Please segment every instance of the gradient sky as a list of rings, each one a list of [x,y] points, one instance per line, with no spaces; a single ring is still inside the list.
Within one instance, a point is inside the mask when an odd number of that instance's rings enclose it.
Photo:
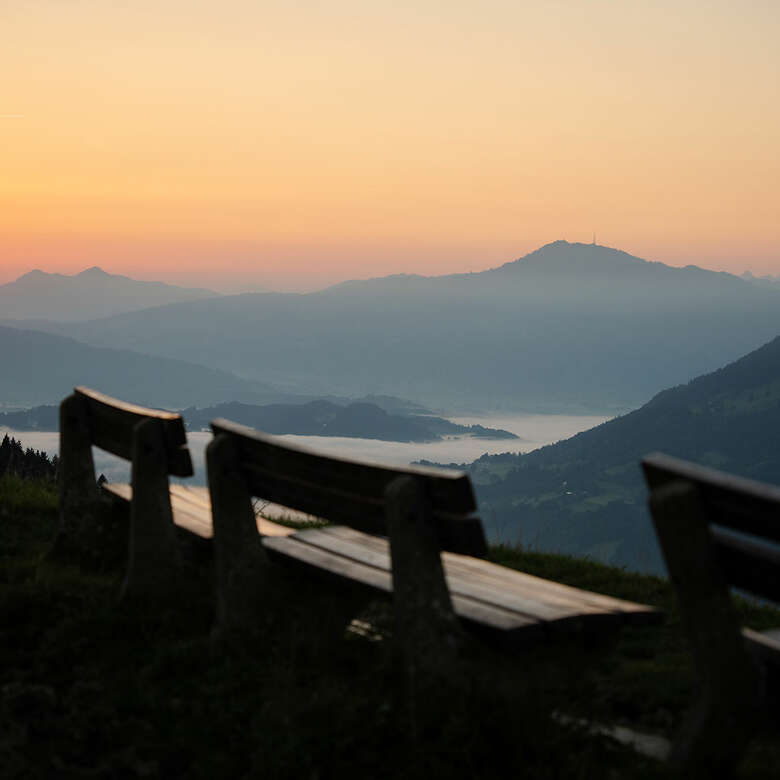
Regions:
[[[487,268],[511,260],[551,240],[597,241],[650,259],[741,272],[780,274],[780,4],[775,0],[646,0],[480,0],[341,0],[301,3],[266,0],[134,0],[124,6],[97,0],[5,0],[0,3],[0,98],[0,284],[34,267],[69,273],[97,264],[111,272],[225,289],[248,287],[310,288],[341,279],[404,272],[431,274]]]

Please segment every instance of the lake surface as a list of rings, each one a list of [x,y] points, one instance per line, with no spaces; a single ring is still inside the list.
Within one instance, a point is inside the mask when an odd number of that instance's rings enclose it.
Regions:
[[[463,425],[479,424],[488,427],[508,430],[522,438],[516,440],[475,438],[468,436],[449,437],[441,441],[426,443],[406,443],[354,438],[288,435],[279,438],[332,455],[380,461],[397,465],[405,465],[417,460],[427,460],[439,463],[468,463],[483,455],[510,452],[526,452],[566,438],[600,424],[610,418],[606,416],[588,415],[566,415],[502,414],[448,418]],[[51,456],[58,451],[59,439],[57,432],[16,432],[0,427],[0,435],[6,431],[22,442],[23,446],[45,451]],[[130,470],[129,464],[95,448],[95,466],[98,474],[103,473],[111,482],[129,482]],[[204,457],[205,448],[212,435],[206,432],[190,432],[188,436],[196,473],[195,484],[205,484],[206,479]]]

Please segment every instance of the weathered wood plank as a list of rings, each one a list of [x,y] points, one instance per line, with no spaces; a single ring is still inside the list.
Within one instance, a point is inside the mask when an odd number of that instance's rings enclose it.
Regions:
[[[577,621],[583,616],[604,615],[617,615],[612,603],[608,607],[592,605],[579,596],[586,596],[586,592],[573,590],[573,594],[567,593],[563,597],[554,591],[538,587],[538,578],[517,577],[509,588],[506,581],[499,581],[484,577],[480,571],[477,575],[459,565],[457,558],[451,559],[449,554],[444,554],[443,559],[446,580],[451,593],[522,614],[540,621]],[[363,534],[348,540],[328,532],[331,528],[306,530],[295,535],[297,539],[334,554],[387,571],[391,571],[391,559],[388,541]]]
[[[185,506],[177,505],[175,501],[172,501],[173,522],[178,527],[185,529],[191,533],[204,539],[211,539],[213,536],[213,530],[211,517]]]
[[[527,587],[523,591],[507,588],[479,576],[474,577],[467,571],[459,570],[456,561],[453,567],[445,557],[444,565],[446,578],[451,592],[543,620],[555,620],[579,615],[584,611],[590,613],[603,613],[605,610],[549,596]],[[376,549],[376,545],[364,544],[371,539],[366,533],[363,540],[355,539],[347,540],[328,533],[327,529],[298,532],[296,538],[332,553],[387,571],[391,569],[390,549],[386,540],[377,539],[384,549]]]
[[[300,539],[298,533],[287,537],[274,537],[263,540],[263,545],[269,552],[281,557],[300,561],[315,569],[319,569],[384,592],[388,594],[392,593],[392,581],[389,569],[380,568],[354,560],[306,543]]]
[[[388,595],[392,593],[392,582],[390,572],[335,554],[314,546],[303,543],[297,534],[286,538],[269,538],[264,540],[264,547],[272,554],[283,560],[299,562],[315,573],[321,572],[352,581]],[[543,637],[546,632],[541,622],[524,615],[453,594],[452,601],[456,615],[473,628],[480,628],[502,633],[525,634],[523,640]]]
[[[200,507],[206,507],[210,512],[211,504],[208,488],[204,486],[192,486],[179,483],[172,483],[169,488],[171,496],[183,503],[187,503]]]
[[[639,621],[660,619],[660,613],[654,608],[575,588],[544,579],[486,561],[445,551],[442,556],[447,574],[475,582],[484,582],[486,586],[497,590],[514,591],[521,594],[536,594],[552,602],[570,605],[574,609],[587,609],[604,612],[616,612],[631,616],[635,614]],[[388,549],[386,540],[368,535],[343,526],[328,526],[318,530],[322,533],[353,541],[382,554]]]
[[[253,486],[252,492],[259,497],[337,523],[347,524],[366,532],[384,535],[387,531],[384,500],[357,492],[361,477],[359,473],[354,474],[353,492],[339,489],[324,481],[318,484],[306,482],[295,476],[265,472],[250,464],[244,467],[244,471]],[[456,515],[442,511],[434,504],[432,519],[442,548],[484,556],[486,550],[486,544],[479,519],[472,514]]]
[[[212,520],[210,503],[203,506],[188,500],[183,500],[179,492],[174,491],[171,485],[170,498],[174,524],[185,529],[202,538],[209,539],[213,536]],[[131,503],[133,494],[131,485],[124,483],[104,483],[103,490],[120,500]]]
[[[709,523],[780,542],[780,520],[778,510],[780,506],[780,487],[766,484],[695,464],[660,453],[654,453],[642,459],[642,468],[651,491],[665,484],[682,479],[690,482],[698,487],[701,502]]]
[[[133,431],[136,425],[149,419],[157,420],[162,426],[168,473],[180,477],[192,476],[193,470],[189,451],[186,444],[186,430],[181,415],[138,406],[115,399],[85,387],[75,387],[75,394],[86,401],[88,423],[93,445],[127,460],[132,460]]]
[[[632,619],[636,617],[642,622],[649,619],[654,621],[661,618],[660,612],[654,608],[576,588],[495,564],[473,560],[463,556],[458,556],[457,565],[463,569],[466,576],[474,577],[481,576],[489,579],[502,587],[510,587],[539,593],[550,599],[554,598],[573,605],[578,608],[591,607],[600,611],[618,613]],[[444,557],[448,564],[455,563],[453,554],[445,554]]]
[[[476,504],[468,475],[460,472],[420,467],[399,468],[382,466],[327,456],[290,445],[286,442],[225,420],[216,420],[212,424],[215,435],[222,432],[235,434],[239,458],[253,494],[272,502],[290,506],[310,514],[336,522],[346,523],[372,533],[386,533],[384,491],[391,482],[400,476],[414,476],[423,479],[431,501],[435,525],[442,547],[484,556],[487,549],[480,522],[474,515]]]
[[[170,486],[170,495],[174,524],[204,539],[213,539],[213,525],[211,505],[207,488],[175,484]],[[295,530],[261,517],[256,517],[258,532],[263,536],[288,536],[294,534]],[[104,483],[103,490],[118,499],[130,503],[132,499],[132,487],[126,483]]]
[[[78,386],[73,389],[77,394],[93,401],[100,406],[107,406],[116,412],[117,416],[134,417],[138,420],[148,418],[158,419],[164,421],[173,421],[182,418],[178,413],[144,407],[117,399],[100,392],[84,386]]]
[[[265,471],[285,475],[293,473],[300,475],[302,481],[317,484],[330,481],[336,489],[380,500],[388,483],[399,476],[409,475],[423,478],[429,483],[433,483],[433,497],[442,510],[459,514],[476,510],[476,504],[468,475],[463,472],[447,469],[419,466],[398,467],[325,455],[290,443],[278,437],[261,433],[255,430],[224,419],[217,419],[210,424],[214,431],[238,434],[244,446],[239,448],[243,463],[252,463]],[[360,477],[358,485],[353,484],[356,477]],[[437,495],[437,490],[441,490],[441,495]]]

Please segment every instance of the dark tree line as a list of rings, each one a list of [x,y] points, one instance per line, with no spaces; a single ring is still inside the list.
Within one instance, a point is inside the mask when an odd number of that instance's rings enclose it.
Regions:
[[[7,474],[14,475],[24,478],[40,478],[52,480],[56,479],[58,464],[58,458],[56,454],[51,460],[45,452],[30,448],[24,449],[20,442],[6,434],[0,445],[0,477]]]

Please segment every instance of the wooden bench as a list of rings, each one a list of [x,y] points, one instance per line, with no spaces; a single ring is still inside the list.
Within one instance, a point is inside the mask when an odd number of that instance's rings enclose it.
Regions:
[[[121,401],[85,387],[78,387],[60,405],[60,529],[56,546],[78,547],[77,555],[83,555],[84,547],[100,546],[103,540],[95,539],[101,529],[101,521],[95,516],[97,492],[92,445],[131,462],[131,484],[106,482],[101,485],[102,493],[129,506],[130,526],[127,569],[123,595],[130,591],[152,593],[176,577],[181,551],[177,538],[210,540],[212,536],[211,506],[207,488],[169,482],[169,476],[190,477],[193,471],[183,418],[180,414],[152,409]],[[287,528],[258,518],[258,531],[266,535],[291,533]]]
[[[305,573],[381,594],[394,594],[397,636],[408,657],[420,658],[428,652],[443,661],[464,627],[508,647],[554,636],[572,638],[578,632],[606,633],[626,623],[644,623],[658,618],[658,613],[650,608],[537,578],[483,560],[487,547],[468,474],[455,471],[411,466],[402,468],[331,457],[291,445],[280,439],[222,419],[212,422],[214,435],[206,454],[213,512],[217,590],[217,632],[235,630],[255,620],[261,609],[269,562],[283,563]],[[331,526],[300,531],[289,536],[258,537],[251,502],[253,495],[331,521]]]
[[[193,473],[184,424],[180,415],[129,404],[84,387],[78,387],[60,404],[60,524],[54,551],[64,552],[63,558],[79,559],[87,548],[101,545],[99,537],[104,528],[100,513],[92,450],[92,445],[132,462],[132,487],[123,494],[120,489],[115,494],[130,499],[130,526],[127,574],[122,593],[145,591],[151,593],[169,582],[167,573],[175,571],[178,557],[169,491],[169,475],[187,477]],[[116,492],[114,486],[106,484],[103,489],[108,493]]]
[[[780,628],[760,633],[741,627],[730,596],[731,587],[780,604],[780,488],[709,469],[659,453],[645,457],[641,463],[650,491],[650,510],[671,580],[676,588],[683,623],[702,685],[701,695],[678,738],[669,759],[687,774],[714,776],[734,770],[748,741],[759,705],[777,697],[780,672]]]

